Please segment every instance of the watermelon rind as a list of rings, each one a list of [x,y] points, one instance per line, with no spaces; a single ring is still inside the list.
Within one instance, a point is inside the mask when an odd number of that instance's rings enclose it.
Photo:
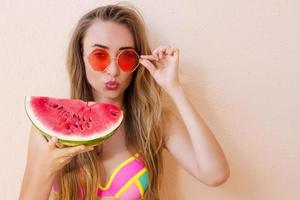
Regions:
[[[24,99],[26,113],[28,117],[31,121],[34,126],[44,135],[47,137],[54,137],[58,138],[58,142],[64,145],[69,146],[76,146],[80,145],[93,146],[100,144],[113,135],[118,127],[120,126],[123,119],[123,112],[121,109],[121,115],[120,119],[116,122],[114,126],[104,132],[97,133],[93,133],[93,135],[91,136],[83,136],[85,137],[70,135],[65,135],[61,134],[49,129],[42,124],[34,114],[30,106],[31,96],[25,96],[25,101]]]

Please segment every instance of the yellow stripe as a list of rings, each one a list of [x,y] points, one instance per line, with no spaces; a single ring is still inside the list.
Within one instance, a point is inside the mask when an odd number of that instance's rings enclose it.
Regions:
[[[99,182],[98,186],[100,189],[105,190],[106,190],[110,187],[113,180],[115,176],[121,168],[122,168],[127,164],[133,160],[138,156],[138,153],[135,153],[134,155],[130,157],[126,160],[121,163],[114,171],[111,176],[106,186],[102,186]]]
[[[141,184],[140,180],[138,179],[136,183],[139,190],[142,198],[143,198],[144,193],[144,189],[142,185]]]
[[[129,187],[132,184],[136,181],[139,181],[139,179],[138,179],[140,175],[142,175],[144,172],[145,174],[146,168],[144,168],[141,170],[128,181],[116,194],[115,197],[120,198],[120,195],[126,191]]]

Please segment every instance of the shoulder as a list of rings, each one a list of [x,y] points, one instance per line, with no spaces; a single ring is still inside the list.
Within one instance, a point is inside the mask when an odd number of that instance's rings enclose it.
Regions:
[[[58,199],[58,196],[60,188],[60,184],[59,180],[58,173],[57,173],[52,183],[52,185],[50,193],[49,198],[48,200],[54,200]]]
[[[53,189],[52,189],[49,195],[49,199],[47,200],[57,200],[58,198],[58,192],[53,191]]]

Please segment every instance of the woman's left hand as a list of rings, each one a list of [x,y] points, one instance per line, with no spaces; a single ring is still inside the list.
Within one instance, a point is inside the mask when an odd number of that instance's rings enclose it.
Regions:
[[[140,63],[147,68],[158,84],[169,93],[174,89],[180,86],[179,77],[178,79],[179,57],[179,49],[168,45],[169,46],[160,46],[155,49],[152,53],[152,55],[141,55],[140,58]],[[157,67],[151,62],[152,61],[156,61],[157,65]]]

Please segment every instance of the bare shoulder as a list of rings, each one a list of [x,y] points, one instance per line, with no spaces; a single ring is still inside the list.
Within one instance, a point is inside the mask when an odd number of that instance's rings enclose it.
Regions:
[[[58,187],[60,185],[58,185],[59,183],[57,182],[58,180],[56,177],[53,182],[53,184],[49,195],[49,199],[47,200],[57,200],[59,199],[58,196],[59,198],[58,193],[59,195],[58,191]]]
[[[51,190],[49,195],[49,199],[47,200],[58,200],[59,198],[59,189],[60,185],[59,178],[59,172],[56,172],[55,176],[53,180]]]
[[[52,188],[49,195],[49,199],[47,200],[58,200],[58,192],[56,192],[52,189],[54,188]]]

